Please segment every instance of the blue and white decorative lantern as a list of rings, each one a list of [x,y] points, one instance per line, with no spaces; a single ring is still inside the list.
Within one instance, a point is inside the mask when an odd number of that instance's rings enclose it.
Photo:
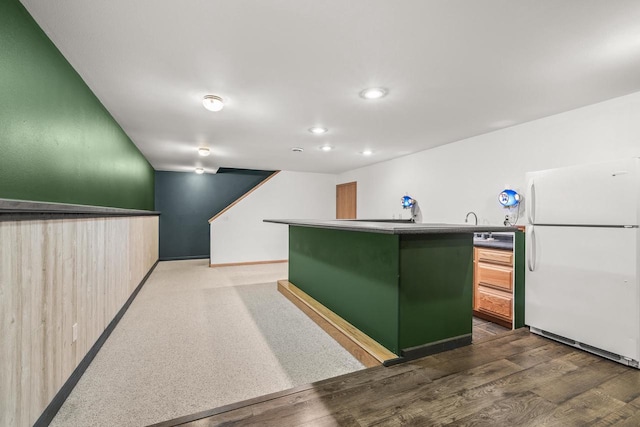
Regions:
[[[403,209],[408,209],[412,208],[415,204],[415,200],[411,197],[407,195],[406,195],[402,197],[401,201]]]
[[[511,189],[505,189],[498,195],[498,199],[500,203],[503,207],[509,208],[513,208],[517,206],[520,202],[520,195],[515,191]]]

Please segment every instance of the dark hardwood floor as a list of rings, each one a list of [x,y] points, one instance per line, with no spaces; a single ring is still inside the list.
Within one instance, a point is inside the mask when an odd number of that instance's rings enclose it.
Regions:
[[[487,335],[468,346],[391,367],[377,367],[216,409],[160,424],[164,426],[181,425],[193,427],[216,426],[450,426],[640,426],[640,371],[532,334],[525,328],[495,335],[491,334],[492,325],[484,325]]]
[[[473,317],[472,338],[472,342],[478,342],[484,339],[500,334],[504,333],[511,330],[502,326],[483,319],[477,317]]]

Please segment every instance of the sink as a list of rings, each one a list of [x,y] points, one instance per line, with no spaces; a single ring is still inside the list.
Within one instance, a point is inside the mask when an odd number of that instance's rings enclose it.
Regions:
[[[512,233],[493,232],[491,233],[488,232],[484,233],[474,233],[474,245],[476,246],[500,249],[513,249],[513,239],[514,237]]]

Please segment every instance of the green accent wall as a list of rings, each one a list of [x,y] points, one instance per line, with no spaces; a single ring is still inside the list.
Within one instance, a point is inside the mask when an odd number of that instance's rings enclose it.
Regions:
[[[18,0],[1,0],[0,8],[0,198],[54,202],[150,210],[154,209],[154,170],[137,148],[76,72],[41,29]]]
[[[398,235],[297,226],[289,225],[289,281],[341,317],[394,353],[401,356],[403,350],[463,337],[472,337],[473,234],[436,234]]]
[[[399,237],[395,235],[304,227],[289,226],[289,281],[331,310],[377,341],[392,352],[399,354],[397,335],[398,331],[398,311]]]
[[[399,347],[404,349],[469,334],[472,330],[473,268],[473,234],[458,234],[402,235],[400,242],[400,302]]]

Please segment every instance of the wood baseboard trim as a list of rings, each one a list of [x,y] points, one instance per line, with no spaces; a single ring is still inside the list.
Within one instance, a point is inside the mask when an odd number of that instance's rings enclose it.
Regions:
[[[376,367],[399,357],[387,349],[361,331],[298,288],[287,280],[278,280],[278,290],[317,324],[366,367]]]
[[[209,264],[210,269],[211,268],[221,267],[238,266],[242,266],[255,265],[266,264],[283,263],[288,262],[288,258],[283,260],[275,260],[259,261],[243,262],[233,263],[229,263]]]

